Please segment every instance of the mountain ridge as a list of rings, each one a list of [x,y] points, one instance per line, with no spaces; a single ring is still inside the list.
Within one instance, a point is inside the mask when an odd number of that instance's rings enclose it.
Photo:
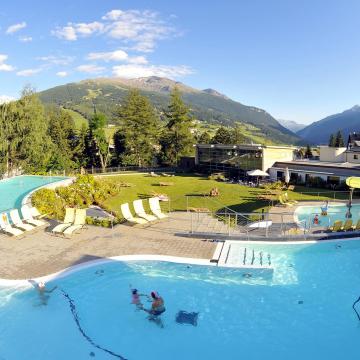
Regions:
[[[200,122],[217,125],[232,126],[237,122],[252,125],[257,132],[264,138],[272,139],[276,143],[296,143],[300,140],[297,135],[284,127],[266,111],[258,107],[245,105],[229,98],[213,89],[200,90],[170,79],[153,76],[151,77],[130,79],[118,78],[104,78],[86,79],[79,82],[62,85],[43,91],[39,93],[40,99],[46,104],[55,104],[78,112],[88,119],[92,116],[94,106],[100,111],[107,115],[111,122],[115,121],[116,107],[122,104],[130,89],[136,88],[151,101],[157,111],[161,115],[168,104],[170,93],[175,86],[181,91],[184,102],[189,106],[193,117]]]
[[[349,134],[353,132],[360,132],[360,105],[355,105],[350,108],[339,113],[330,115],[318,121],[314,122],[297,133],[301,137],[308,142],[315,144],[327,144],[329,140],[331,134],[335,133],[340,130],[342,133],[345,140]]]

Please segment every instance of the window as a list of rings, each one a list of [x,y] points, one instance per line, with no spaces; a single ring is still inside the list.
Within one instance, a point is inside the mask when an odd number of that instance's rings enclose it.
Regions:
[[[358,155],[354,155],[354,160],[357,160],[358,159]]]

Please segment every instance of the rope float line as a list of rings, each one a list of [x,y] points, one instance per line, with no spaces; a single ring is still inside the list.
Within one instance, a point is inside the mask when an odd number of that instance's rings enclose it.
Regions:
[[[357,310],[356,309],[355,305],[359,302],[360,302],[360,297],[353,303],[352,307],[355,312],[357,316],[359,321],[360,321],[360,316]]]
[[[112,351],[102,347],[94,342],[85,332],[81,326],[80,321],[80,319],[78,315],[74,301],[65,291],[61,289],[61,291],[64,297],[68,300],[70,308],[71,311],[75,322],[78,328],[78,329],[84,338],[92,345],[98,349],[99,349],[119,359],[123,360],[127,360],[126,358],[118,354],[117,354]]]

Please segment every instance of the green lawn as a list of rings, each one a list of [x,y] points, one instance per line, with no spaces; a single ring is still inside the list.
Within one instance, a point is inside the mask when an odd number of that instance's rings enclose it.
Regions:
[[[116,175],[102,178],[108,181],[125,182],[134,186],[122,188],[120,194],[106,201],[105,205],[119,214],[120,204],[127,202],[131,202],[136,199],[151,196],[153,192],[165,194],[169,196],[171,201],[169,205],[164,204],[164,210],[167,210],[167,206],[171,206],[171,210],[186,210],[186,206],[193,207],[205,207],[213,211],[221,211],[223,205],[239,212],[249,212],[258,211],[269,206],[269,201],[258,200],[257,196],[263,193],[263,189],[257,188],[251,188],[235,184],[231,184],[209,180],[205,177],[190,175],[177,175],[173,177],[151,177],[147,175],[139,174],[131,174],[127,175]],[[319,200],[332,199],[332,193],[327,190],[296,187],[294,192],[288,192],[289,198],[297,200]],[[220,196],[216,198],[204,198],[202,194],[208,194],[213,187],[219,188]],[[172,182],[173,186],[158,186],[159,182]],[[315,192],[315,194],[303,194],[307,192]],[[347,198],[344,193],[343,198]]]
[[[62,109],[66,112],[71,116],[74,122],[76,130],[77,129],[81,129],[81,128],[83,125],[88,126],[88,121],[82,115],[77,112],[70,109]]]

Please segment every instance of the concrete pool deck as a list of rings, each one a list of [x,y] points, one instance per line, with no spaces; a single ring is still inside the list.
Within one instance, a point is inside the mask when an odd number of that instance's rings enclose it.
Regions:
[[[203,239],[177,236],[176,234],[188,228],[188,217],[186,212],[172,213],[169,218],[144,227],[133,227],[121,224],[116,226],[112,229],[90,226],[70,238],[55,236],[47,231],[53,227],[51,226],[45,231],[40,229],[21,238],[16,238],[1,234],[0,239],[0,279],[28,279],[42,276],[59,271],[68,267],[93,260],[123,255],[166,255],[189,258],[211,259],[216,247],[216,243]]]

